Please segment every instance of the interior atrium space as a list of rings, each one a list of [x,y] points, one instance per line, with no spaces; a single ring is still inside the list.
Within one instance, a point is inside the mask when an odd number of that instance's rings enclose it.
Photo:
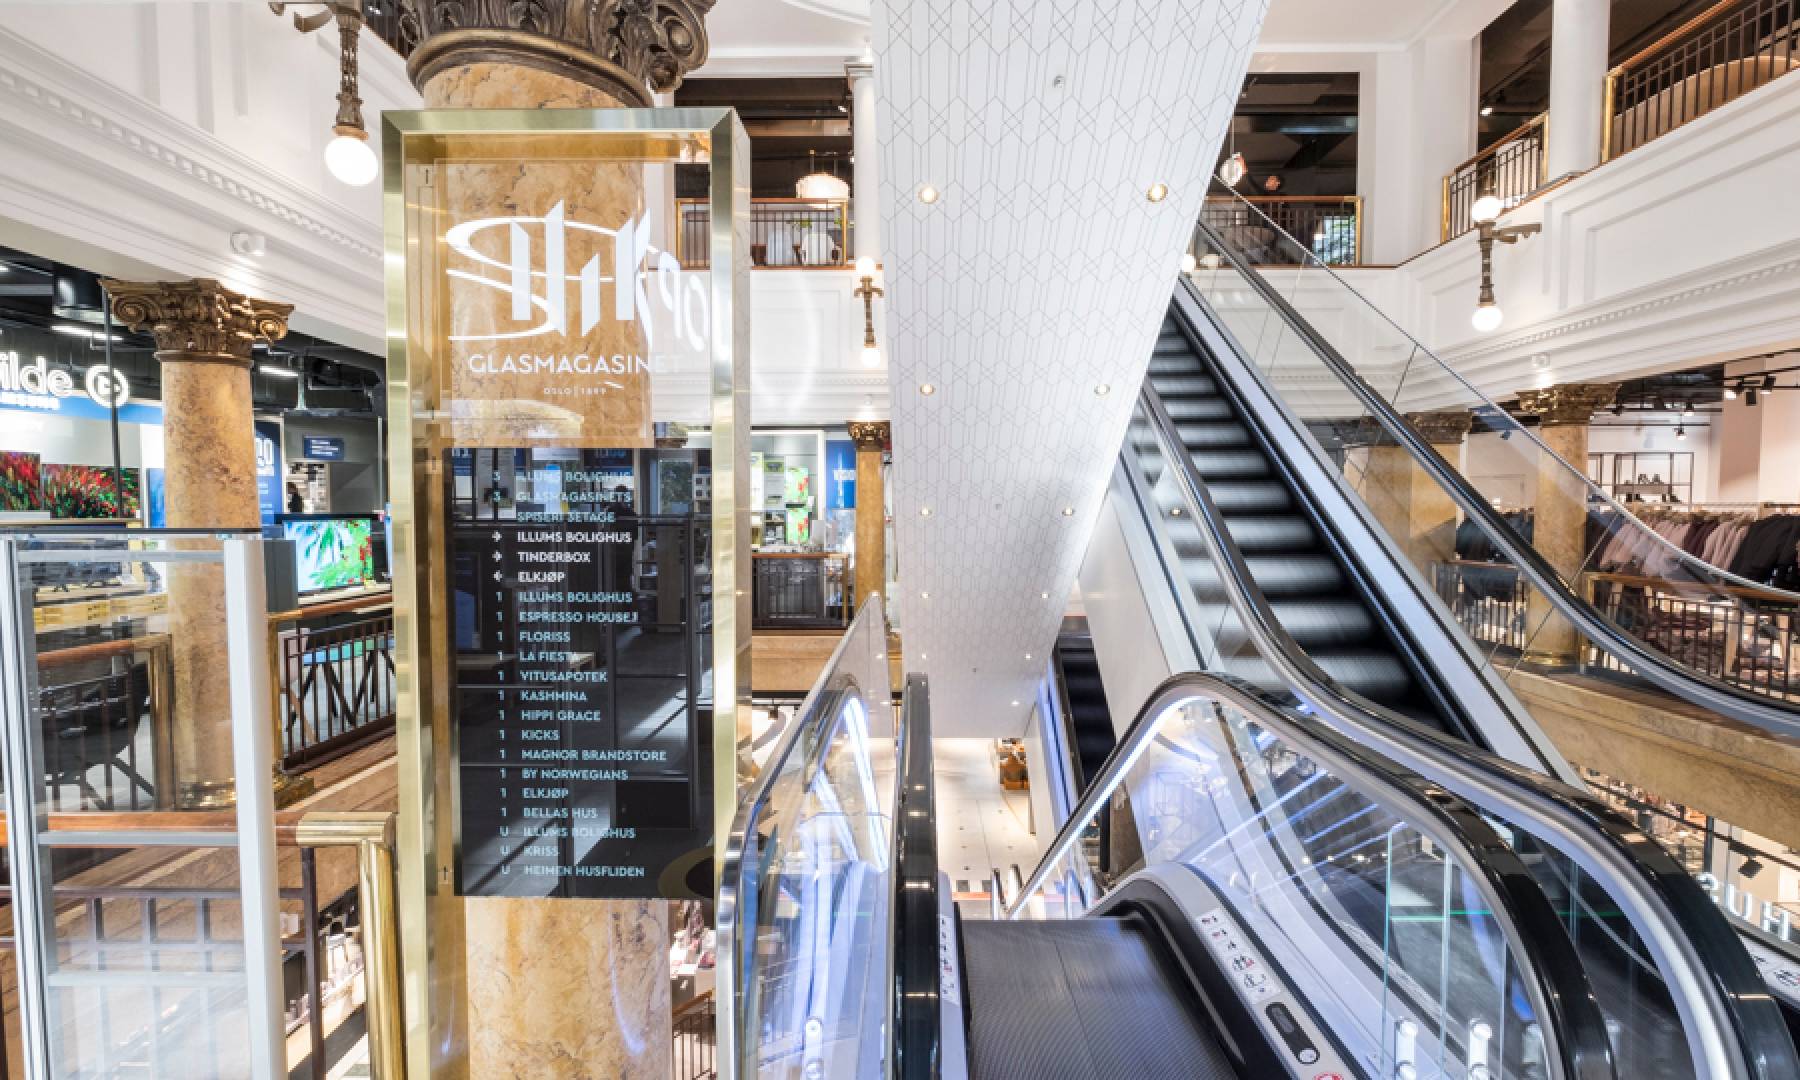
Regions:
[[[1785,0],[0,0],[0,1080],[1793,1080],[1800,1073],[1800,2]]]

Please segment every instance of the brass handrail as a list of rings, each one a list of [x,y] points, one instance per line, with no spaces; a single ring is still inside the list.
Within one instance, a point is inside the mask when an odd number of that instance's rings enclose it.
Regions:
[[[1603,100],[1600,162],[1604,163],[1612,160],[1621,153],[1615,129],[1619,87],[1623,78],[1636,68],[1681,44],[1711,23],[1737,8],[1748,6],[1756,0],[1719,0],[1613,67],[1606,73]],[[1697,119],[1707,111],[1726,102],[1720,101],[1704,110],[1626,148],[1632,149]],[[1721,62],[1719,66],[1757,59],[1765,54],[1753,49],[1748,55]],[[1740,96],[1748,90],[1740,89]],[[1787,55],[1792,58],[1792,48]]]
[[[396,814],[384,811],[286,811],[275,814],[277,846],[310,848],[355,847],[357,855],[359,908],[364,932],[364,986],[372,1072],[376,1080],[399,1080],[403,1075],[403,1029],[394,857],[396,838]],[[124,831],[235,834],[238,818],[233,812],[199,811],[183,812],[47,813],[46,829],[51,832]],[[10,844],[10,834],[4,813],[0,813],[0,848]]]

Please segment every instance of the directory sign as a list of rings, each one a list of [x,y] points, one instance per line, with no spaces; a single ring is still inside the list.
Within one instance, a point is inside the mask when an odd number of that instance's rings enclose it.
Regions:
[[[451,629],[456,660],[453,715],[458,843],[457,890],[464,895],[527,897],[699,897],[711,895],[713,830],[710,507],[695,496],[710,471],[709,451],[684,449],[488,448],[451,451]]]

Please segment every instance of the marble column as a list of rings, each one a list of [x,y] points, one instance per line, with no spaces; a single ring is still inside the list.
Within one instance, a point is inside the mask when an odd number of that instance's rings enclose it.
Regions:
[[[103,280],[115,315],[124,326],[153,336],[162,384],[167,527],[178,529],[257,529],[262,524],[255,472],[254,424],[251,383],[252,343],[283,338],[292,306],[251,299],[207,278],[186,281],[149,283]],[[231,806],[234,800],[228,671],[231,649],[226,630],[223,566],[215,562],[166,566],[173,693],[171,738],[177,805],[190,808]],[[216,540],[179,542],[175,545],[217,550]]]
[[[1534,500],[1533,545],[1572,588],[1580,589],[1578,578],[1586,558],[1585,537],[1587,515],[1585,487],[1579,478],[1586,475],[1589,425],[1594,411],[1610,406],[1618,391],[1617,383],[1567,384],[1519,393],[1520,409],[1539,418],[1538,436],[1554,456],[1536,452],[1536,495]],[[1575,627],[1560,616],[1538,590],[1529,591],[1527,627],[1532,634],[1523,658],[1527,663],[1546,668],[1567,667],[1578,661],[1580,643]]]
[[[886,524],[883,458],[891,439],[891,424],[887,421],[852,421],[847,426],[856,450],[855,564],[855,602],[858,611],[869,594],[886,592]]]
[[[667,1079],[671,1068],[668,905],[664,900],[457,899],[440,879],[431,889],[430,972],[408,972],[408,1008],[429,1013],[422,1021],[409,1019],[409,1069],[432,1077]],[[585,0],[402,0],[403,29],[415,44],[407,67],[428,108],[585,109],[651,106],[653,93],[670,93],[707,54],[704,17],[713,0],[653,0],[600,4]],[[669,197],[665,186],[640,166],[583,163],[523,170],[473,161],[458,163],[445,186],[458,214],[542,214],[559,201],[568,220],[607,222],[666,218],[671,208],[646,205]],[[648,379],[637,393],[605,395],[604,412],[585,417],[580,440],[620,446],[653,446]],[[648,352],[634,324],[607,320],[582,337],[581,348],[596,355]],[[495,431],[486,445],[566,444],[532,423],[530,431]],[[481,302],[460,305],[452,321],[494,319]],[[435,842],[442,860],[448,858],[447,815],[440,812]],[[447,769],[434,778],[436,805],[449,807]]]
[[[881,250],[877,129],[876,88],[872,63],[863,60],[845,65],[852,96],[853,178],[852,199],[854,257],[867,257],[881,263]]]
[[[1458,514],[1453,500],[1409,452],[1386,438],[1375,439],[1372,434],[1358,441],[1354,434],[1346,455],[1346,474],[1378,520],[1413,564],[1429,578],[1431,565],[1454,558]],[[1460,468],[1462,443],[1471,428],[1471,416],[1465,409],[1407,414],[1407,418],[1444,458]]]
[[[1591,169],[1599,163],[1602,141],[1605,88],[1608,68],[1611,0],[1554,0],[1552,18],[1550,91],[1550,121],[1547,133],[1547,174],[1553,179]]]

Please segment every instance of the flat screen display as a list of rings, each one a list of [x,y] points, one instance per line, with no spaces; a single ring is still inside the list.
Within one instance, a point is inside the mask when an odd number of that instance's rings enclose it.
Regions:
[[[295,544],[298,590],[302,594],[359,586],[373,576],[372,519],[362,518],[325,518],[283,521],[283,536]]]

